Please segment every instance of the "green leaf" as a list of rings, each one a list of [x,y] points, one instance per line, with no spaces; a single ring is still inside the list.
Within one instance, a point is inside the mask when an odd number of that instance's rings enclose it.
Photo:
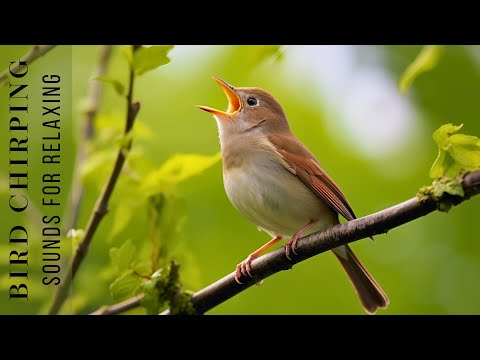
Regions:
[[[110,144],[115,143],[119,145],[125,145],[127,141],[133,138],[145,140],[149,141],[155,138],[155,132],[145,123],[140,120],[142,119],[137,119],[133,128],[125,137],[124,133],[125,121],[124,115],[117,113],[109,113],[111,114],[100,113],[95,120],[95,131],[97,135],[97,139],[95,143],[106,144],[110,145]]]
[[[135,138],[145,140],[153,140],[156,136],[155,131],[149,126],[144,122],[138,119],[135,122],[134,128],[130,131],[133,131]]]
[[[151,267],[152,267],[150,259],[146,260],[138,260],[138,259],[132,264],[131,264],[134,271],[138,274],[150,274],[151,272]],[[149,275],[145,275],[143,276],[147,276]]]
[[[121,51],[122,53],[125,57],[129,64],[131,64],[132,63],[133,51],[132,45],[125,45],[121,46]]]
[[[449,124],[445,124],[443,125],[433,133],[433,138],[434,140],[442,149],[447,150],[449,137],[453,134],[459,131],[463,126],[463,124],[457,126],[450,123]]]
[[[115,79],[105,76],[97,76],[90,79],[100,81],[107,84],[112,85],[115,91],[118,95],[123,96],[125,93],[124,85],[119,81]]]
[[[455,204],[452,198],[443,195],[446,193],[456,196],[465,197],[464,190],[462,184],[462,176],[457,177],[453,178],[444,177],[440,179],[433,181],[432,185],[421,187],[416,195],[420,203],[421,202],[425,202],[431,199],[437,202],[437,206],[438,210],[444,212],[448,212]]]
[[[464,197],[464,192],[461,180],[455,179],[444,178],[440,180],[435,180],[433,183],[434,190],[433,191],[433,195],[435,199],[439,199],[445,192],[452,195],[456,195]]]
[[[217,163],[221,158],[221,154],[218,153],[212,156],[208,156],[196,154],[176,154],[171,157],[158,169],[152,172],[146,176],[143,182],[142,187],[143,192],[149,195],[153,195],[162,192],[166,186],[177,184],[203,172],[205,170]]]
[[[165,259],[170,252],[176,236],[179,234],[185,222],[187,214],[187,204],[184,197],[171,194],[165,195],[165,200],[161,208],[158,212],[157,223],[160,251],[160,258]]]
[[[140,288],[141,284],[141,280],[138,276],[134,274],[133,270],[128,270],[112,282],[110,286],[110,292],[112,296],[115,301],[121,301],[131,297],[135,295]]]
[[[104,181],[109,175],[111,171],[112,165],[115,161],[117,150],[109,148],[105,150],[98,150],[88,156],[86,160],[80,165],[80,169],[79,173],[82,181],[102,186]]]
[[[451,148],[449,149],[452,156],[455,161],[461,166],[467,170],[474,170],[480,167],[480,139],[474,136],[467,135],[461,134],[455,134],[450,137]]]
[[[168,64],[171,61],[167,55],[172,50],[174,46],[170,45],[158,45],[147,47],[143,46],[134,52],[133,57],[132,65],[136,75],[141,75],[148,71],[155,69],[160,66]]]
[[[125,201],[117,205],[114,211],[113,218],[113,224],[109,234],[109,240],[111,240],[118,235],[121,231],[125,229],[133,215],[133,207],[127,202]]]
[[[119,248],[111,248],[109,253],[112,265],[113,265],[120,271],[124,270],[129,269],[134,257],[136,248],[130,240],[126,240]]]
[[[125,116],[120,113],[99,113],[96,118],[94,123],[95,131],[96,136],[95,145],[99,146],[101,145],[111,147],[111,144],[123,135],[125,124]]]
[[[433,69],[437,64],[441,56],[444,47],[437,45],[428,45],[424,46],[420,52],[411,64],[410,64],[402,75],[399,82],[399,87],[401,92],[404,93],[408,90],[415,79],[421,74],[425,72]]]
[[[159,220],[158,227],[160,232],[160,236],[164,239],[169,239],[181,230],[187,215],[187,204],[185,198],[180,196],[173,195],[169,195],[167,199],[166,203],[159,215]]]
[[[184,197],[177,195],[173,192],[156,194],[148,198],[147,207],[150,224],[154,224],[156,230],[151,234],[155,255],[153,259],[158,259],[161,261],[152,265],[154,266],[162,265],[166,258],[170,255],[173,245],[178,246],[178,236],[181,231],[187,215],[187,203]]]
[[[463,171],[473,171],[480,168],[480,139],[475,136],[460,134],[454,134],[461,129],[463,125],[456,126],[451,124],[445,124],[433,133],[433,137],[439,148],[437,157],[430,171],[430,177],[436,179],[445,175],[452,178],[456,176]]]
[[[165,295],[165,288],[167,281],[165,277],[163,269],[159,269],[152,275],[150,279],[142,284],[142,291],[144,295],[141,301],[141,305],[146,308],[147,314],[152,315],[158,314],[159,310],[164,304],[167,299]]]

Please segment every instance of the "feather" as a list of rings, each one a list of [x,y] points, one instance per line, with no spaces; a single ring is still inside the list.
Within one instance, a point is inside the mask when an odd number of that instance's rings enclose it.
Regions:
[[[267,137],[287,165],[285,168],[290,171],[300,179],[316,194],[331,207],[349,221],[357,218],[345,196],[338,186],[328,174],[322,169],[314,155],[291,133],[286,133],[271,135]]]

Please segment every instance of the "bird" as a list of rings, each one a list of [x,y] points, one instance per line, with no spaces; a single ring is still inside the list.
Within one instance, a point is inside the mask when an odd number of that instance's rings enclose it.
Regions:
[[[196,107],[211,114],[216,120],[222,157],[224,189],[229,200],[236,210],[247,219],[273,238],[267,243],[252,253],[235,267],[235,281],[240,284],[242,276],[251,276],[251,262],[282,239],[289,239],[284,246],[286,256],[290,261],[296,253],[296,241],[308,231],[317,231],[339,224],[339,214],[349,221],[357,218],[354,211],[340,188],[321,166],[316,158],[294,134],[291,129],[284,109],[272,94],[260,87],[235,87],[218,77],[213,77],[223,90],[229,102],[227,110],[223,111],[201,105]],[[387,296],[347,244],[331,249],[347,274],[366,312],[373,315],[379,309],[385,309],[390,302]]]

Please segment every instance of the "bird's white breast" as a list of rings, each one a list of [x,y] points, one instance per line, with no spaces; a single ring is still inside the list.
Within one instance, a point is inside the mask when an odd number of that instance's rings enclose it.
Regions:
[[[312,220],[320,222],[314,229],[321,229],[335,224],[337,220],[336,213],[299,179],[272,158],[271,152],[252,151],[251,155],[247,152],[242,155],[241,166],[224,169],[224,185],[228,197],[236,209],[253,223],[273,236],[279,235],[285,237],[291,236]]]

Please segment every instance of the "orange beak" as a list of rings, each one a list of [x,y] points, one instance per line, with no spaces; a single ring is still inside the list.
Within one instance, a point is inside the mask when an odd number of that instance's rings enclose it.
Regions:
[[[239,97],[236,93],[234,87],[229,84],[225,81],[217,77],[212,78],[220,85],[224,92],[229,102],[228,109],[226,112],[222,111],[209,107],[205,106],[197,105],[198,108],[208,112],[214,115],[218,115],[224,117],[231,117],[238,113],[242,107],[241,102]]]

